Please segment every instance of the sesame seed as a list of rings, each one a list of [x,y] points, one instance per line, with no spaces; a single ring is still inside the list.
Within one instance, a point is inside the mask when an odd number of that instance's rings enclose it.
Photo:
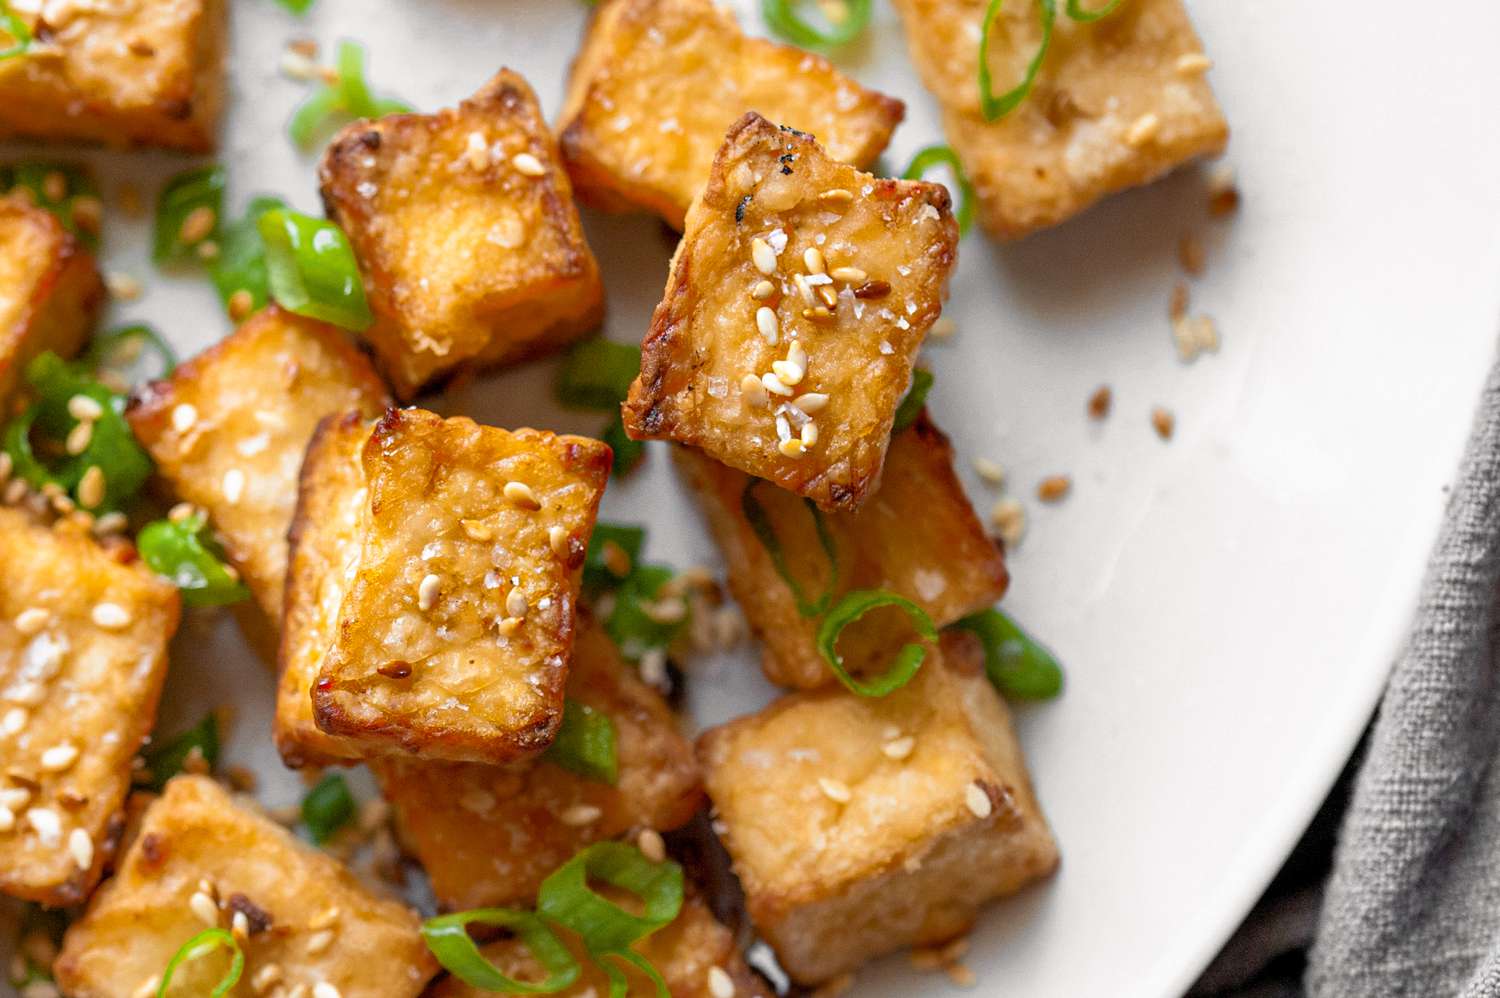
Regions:
[[[670,679],[667,667],[667,656],[664,650],[660,648],[653,648],[646,651],[642,656],[638,664],[639,675],[645,683],[659,690],[666,690],[670,684]]]
[[[0,788],[0,805],[14,811],[24,807],[31,800],[32,790],[27,786]]]
[[[517,632],[524,622],[521,618],[515,617],[506,617],[498,621],[496,626],[498,631],[502,636],[509,637],[513,635]]]
[[[805,274],[794,274],[793,280],[800,296],[808,306],[815,306],[819,303],[815,297],[813,287],[808,280]]]
[[[314,998],[342,998],[339,990],[333,985],[326,981],[319,981],[313,987],[312,994]]]
[[[816,413],[826,407],[830,397],[825,393],[815,392],[810,392],[797,397],[793,402],[801,411],[810,415]]]
[[[893,345],[887,340],[882,339],[878,345],[878,349],[881,354],[887,356],[893,355],[895,351]]]
[[[850,190],[835,188],[823,192],[818,196],[820,201],[824,202],[830,208],[838,209],[849,206],[855,198]]]
[[[75,745],[64,743],[47,748],[40,756],[40,767],[47,772],[61,772],[70,768],[76,761],[79,755],[79,750]]]
[[[758,408],[767,405],[770,397],[760,379],[755,374],[745,374],[741,380],[740,387],[742,397],[747,404]]]
[[[815,445],[818,439],[818,429],[815,423],[809,421],[801,427],[800,434],[800,441],[805,448],[810,448]]]
[[[761,378],[761,384],[766,391],[772,394],[785,397],[790,397],[794,394],[791,388],[786,385],[776,373],[766,373]]]
[[[0,452],[0,483],[3,483],[9,479],[14,467],[12,456],[7,452]]]
[[[1179,240],[1177,250],[1179,262],[1186,273],[1195,276],[1201,275],[1205,269],[1206,261],[1206,252],[1202,242],[1196,234],[1190,232],[1184,234]]]
[[[506,484],[503,491],[505,498],[516,505],[526,509],[537,510],[541,508],[541,504],[536,498],[530,486],[521,482],[512,481]]]
[[[276,963],[268,963],[259,968],[251,977],[251,989],[258,993],[264,992],[281,981],[283,974],[281,966]]]
[[[91,421],[77,422],[68,433],[65,442],[66,451],[70,455],[78,455],[86,449],[91,441],[95,424]]]
[[[849,266],[842,266],[832,270],[830,276],[838,281],[851,284],[861,285],[869,279],[866,272],[860,268]]]
[[[435,604],[441,585],[441,580],[439,576],[429,573],[424,576],[419,583],[417,592],[419,609],[426,611],[431,609]]]
[[[41,841],[44,846],[51,847],[57,845],[61,838],[61,821],[56,811],[48,808],[39,807],[29,809],[26,813],[26,819]]]
[[[630,573],[632,566],[630,555],[619,543],[607,539],[601,549],[601,558],[607,570],[618,578],[623,578]]]
[[[0,719],[0,736],[11,736],[20,732],[26,725],[29,718],[27,712],[24,708],[17,706],[8,709]]]
[[[326,951],[333,941],[334,933],[328,929],[310,935],[306,944],[306,951],[308,955],[316,956]]]
[[[240,288],[230,295],[227,302],[227,308],[230,318],[235,321],[240,321],[249,315],[254,306],[254,296],[248,289]]]
[[[174,406],[171,415],[171,422],[173,429],[179,433],[185,433],[195,424],[198,417],[197,409],[191,403],[184,403]]]
[[[211,896],[200,889],[189,898],[189,908],[199,920],[210,926],[217,926],[219,921],[219,908]]]
[[[852,798],[852,794],[848,785],[841,781],[826,777],[819,777],[817,782],[822,793],[830,799],[838,803],[848,803]]]
[[[250,930],[249,920],[243,911],[235,910],[231,918],[231,932],[236,939],[242,942],[248,938]]]
[[[318,78],[320,68],[313,59],[301,53],[288,49],[282,52],[279,62],[279,69],[282,75],[290,79],[301,81],[310,81]]]
[[[646,859],[656,863],[664,861],[666,857],[666,850],[664,841],[661,835],[653,829],[648,828],[642,830],[637,837],[637,847]]]
[[[68,399],[67,406],[67,411],[75,420],[84,421],[94,421],[100,419],[103,415],[103,409],[98,401],[89,396],[81,394],[75,394]]]
[[[803,258],[806,269],[810,274],[824,274],[826,270],[826,263],[822,252],[816,247],[809,247],[804,251]]]
[[[760,280],[752,290],[751,295],[754,300],[763,301],[770,299],[775,293],[775,286],[768,280]]]
[[[80,869],[87,870],[92,867],[94,856],[94,844],[88,833],[83,828],[75,828],[68,836],[68,849],[75,862]]]
[[[337,906],[331,906],[322,910],[308,921],[308,928],[314,931],[321,930],[333,926],[339,918],[341,913]]]
[[[973,466],[976,472],[985,483],[993,487],[999,487],[1004,483],[1005,475],[1003,467],[995,461],[982,457],[976,457],[973,462]]]
[[[1157,407],[1151,411],[1151,423],[1158,436],[1163,440],[1171,440],[1175,427],[1175,417],[1168,409]]]
[[[111,271],[105,275],[105,282],[110,295],[115,298],[125,301],[138,299],[142,293],[142,286],[139,280],[126,273],[117,271]]]
[[[991,521],[1007,548],[1014,548],[1020,541],[1024,535],[1026,524],[1025,510],[1021,503],[1014,499],[1004,499],[996,504],[990,514]]]
[[[99,506],[104,501],[106,488],[106,479],[101,467],[97,465],[90,465],[80,479],[77,488],[79,502],[85,507],[91,508]],[[91,424],[78,424],[83,427]]]
[[[510,617],[523,618],[529,609],[527,598],[518,588],[512,588],[506,598],[506,612]]]
[[[118,604],[110,602],[102,602],[95,605],[91,611],[91,619],[95,625],[108,630],[119,630],[131,624],[131,616],[126,609]]]
[[[911,736],[905,736],[886,742],[882,747],[882,752],[886,757],[899,762],[909,757],[914,749],[915,739]]]
[[[187,245],[198,243],[205,239],[212,233],[217,221],[216,211],[209,205],[200,205],[188,213],[183,219],[178,232],[179,241]]]
[[[567,530],[560,525],[553,525],[548,532],[549,547],[557,557],[566,558],[569,553],[569,535]]]
[[[1176,60],[1175,70],[1178,75],[1187,76],[1199,75],[1209,70],[1213,65],[1212,60],[1203,53],[1185,53]]]
[[[798,458],[804,455],[804,447],[800,439],[794,438],[779,441],[778,450],[783,456],[791,458]]]
[[[14,619],[14,626],[23,636],[31,636],[40,631],[48,623],[49,613],[45,609],[38,607],[30,607],[20,612]]]
[[[245,473],[239,468],[230,468],[224,473],[221,484],[222,491],[225,499],[230,505],[237,505],[242,498],[246,482]]]
[[[1208,190],[1208,209],[1210,214],[1216,217],[1222,217],[1236,210],[1240,201],[1240,195],[1237,187],[1234,168],[1230,164],[1224,163],[1214,168],[1209,177]]]
[[[756,324],[759,331],[768,343],[775,344],[779,336],[779,322],[775,311],[767,306],[761,306],[756,311]]]
[[[469,132],[465,153],[469,166],[476,171],[482,171],[489,162],[488,145],[484,134],[478,130]]]
[[[977,817],[983,819],[989,817],[993,810],[993,804],[989,795],[982,785],[977,782],[972,782],[967,785],[965,792],[965,803],[968,809]]]
[[[171,507],[168,512],[168,520],[173,523],[181,523],[193,516],[197,512],[196,508],[192,503],[186,502],[178,502]]]
[[[492,540],[494,536],[494,530],[483,521],[475,519],[461,519],[460,524],[465,533],[470,539],[483,542]]]
[[[776,270],[776,255],[766,240],[756,236],[751,242],[751,256],[753,264],[760,273],[766,276],[772,275]]]
[[[1161,126],[1161,120],[1157,114],[1149,112],[1142,115],[1133,122],[1127,131],[1125,138],[1126,143],[1133,147],[1139,147],[1151,141],[1159,133]]]
[[[42,187],[43,193],[49,201],[58,202],[66,199],[68,186],[66,176],[59,171],[49,171],[43,176]]]
[[[0,832],[9,832],[14,830],[16,822],[14,813],[8,808],[0,806]]]
[[[528,152],[521,152],[512,157],[511,162],[517,171],[529,177],[541,177],[547,172],[545,167],[536,156]]]
[[[114,511],[97,518],[94,524],[94,532],[100,536],[104,536],[122,531],[128,524],[128,519],[122,512]]]
[[[772,372],[784,386],[795,386],[803,380],[805,373],[803,368],[789,361],[777,360],[772,363]]]
[[[481,815],[486,814],[493,810],[497,802],[495,794],[482,788],[471,788],[463,793],[458,800],[461,807],[473,813]]]
[[[580,827],[594,823],[603,815],[599,807],[587,804],[575,804],[562,811],[559,817],[564,824],[574,827]]]
[[[707,982],[712,998],[733,998],[736,993],[736,988],[732,979],[722,967],[716,965],[710,967],[707,973]]]
[[[1045,502],[1054,502],[1059,501],[1067,496],[1071,489],[1071,478],[1066,475],[1054,475],[1043,479],[1039,484],[1037,490],[1038,498]]]

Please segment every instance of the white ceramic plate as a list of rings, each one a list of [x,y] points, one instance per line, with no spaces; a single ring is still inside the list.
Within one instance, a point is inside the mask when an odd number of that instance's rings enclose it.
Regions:
[[[968,469],[976,455],[1003,462],[1015,492],[1028,498],[1045,474],[1072,474],[1073,496],[1051,508],[1029,500],[1030,530],[1014,556],[1010,609],[1062,655],[1070,684],[1061,701],[1019,712],[1024,743],[1065,857],[1058,878],[984,917],[969,957],[984,994],[1170,996],[1194,978],[1273,874],[1353,745],[1399,644],[1494,340],[1500,299],[1500,137],[1491,112],[1500,72],[1488,46],[1500,27],[1500,8],[1470,0],[1414,9],[1391,1],[1355,5],[1197,0],[1191,10],[1217,66],[1211,78],[1234,127],[1230,153],[1246,200],[1233,221],[1209,223],[1197,171],[1115,199],[1070,224],[1008,248],[967,238],[949,307],[959,335],[926,351],[938,380],[931,407],[954,440],[980,510],[997,498]],[[565,0],[324,0],[301,22],[267,0],[234,3],[232,104],[223,147],[236,211],[253,192],[278,192],[306,211],[318,209],[312,158],[294,152],[282,128],[305,88],[276,75],[278,55],[289,36],[354,37],[369,45],[374,86],[428,108],[461,100],[502,64],[522,70],[554,114],[586,8]],[[177,643],[162,725],[172,731],[226,700],[242,711],[226,754],[260,771],[269,803],[295,801],[301,785],[280,767],[268,738],[272,680],[225,617],[191,617]],[[195,352],[230,330],[207,281],[159,276],[145,258],[145,224],[108,218],[107,265],[145,278],[148,293],[112,317],[151,320],[184,352]],[[588,216],[589,237],[605,268],[611,338],[638,341],[664,279],[670,244],[652,219]],[[683,565],[718,560],[656,444],[645,469],[605,498],[606,517],[650,522],[649,555]],[[836,61],[862,80],[908,101],[908,116],[887,158],[894,165],[940,135],[930,102],[910,71],[895,15],[880,3],[872,38]],[[551,363],[488,378],[441,406],[492,422],[592,432],[597,418],[561,412],[549,398]],[[1179,235],[1197,231],[1210,248],[1208,275],[1193,284],[1194,307],[1218,319],[1224,349],[1187,367],[1176,361],[1165,317]],[[701,725],[757,708],[771,693],[744,656],[700,665],[691,704]],[[91,154],[111,193],[126,179],[149,191],[183,163],[168,156]],[[938,995],[951,986],[890,959],[861,975],[860,996]],[[1101,383],[1114,387],[1114,412],[1102,426],[1085,420],[1085,398]],[[1159,442],[1147,421],[1155,404],[1176,412],[1176,438]],[[759,31],[751,0],[738,2],[747,24]]]

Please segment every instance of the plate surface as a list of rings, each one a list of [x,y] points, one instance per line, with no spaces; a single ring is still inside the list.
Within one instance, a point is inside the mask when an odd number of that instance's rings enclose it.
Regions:
[[[968,467],[977,455],[1002,462],[1031,516],[1028,534],[1013,557],[1010,609],[1062,656],[1070,683],[1061,701],[1019,712],[1023,741],[1065,857],[1057,879],[984,917],[969,955],[982,994],[1172,996],[1188,985],[1274,873],[1356,740],[1398,648],[1494,342],[1500,298],[1500,146],[1489,97],[1500,90],[1500,66],[1489,51],[1500,9],[1474,1],[1440,4],[1414,18],[1409,6],[1195,1],[1190,7],[1216,66],[1211,78],[1230,118],[1243,209],[1228,223],[1207,220],[1199,170],[1115,199],[1065,227],[1005,248],[972,234],[964,243],[949,310],[960,332],[925,353],[938,378],[931,407],[956,442],[965,478],[982,512],[998,497]],[[461,100],[503,63],[524,72],[553,114],[587,8],[566,0],[321,0],[302,22],[267,0],[234,3],[232,110],[223,141],[235,211],[255,192],[277,192],[304,210],[318,210],[313,162],[285,140],[284,123],[305,88],[276,74],[286,39],[355,37],[369,46],[372,84],[427,109]],[[226,617],[192,617],[176,644],[163,728],[173,731],[220,702],[240,709],[227,758],[257,769],[269,804],[297,800],[300,782],[280,768],[268,736],[273,681]],[[107,218],[107,266],[145,278],[148,293],[111,317],[153,321],[186,354],[229,332],[207,280],[156,274],[145,257],[145,224],[114,212]],[[638,341],[663,283],[672,243],[653,220],[590,215],[586,222],[609,289],[609,337]],[[649,522],[652,559],[715,565],[718,558],[656,444],[643,471],[605,497],[605,517]],[[835,61],[862,80],[908,101],[908,116],[886,160],[894,167],[940,135],[931,102],[911,74],[895,14],[879,3],[872,36]],[[598,417],[561,412],[550,399],[551,363],[486,378],[435,405],[494,423],[593,432]],[[1210,248],[1208,273],[1192,284],[1194,307],[1218,320],[1224,348],[1188,367],[1177,362],[1165,317],[1179,236],[1196,231]],[[690,697],[699,725],[757,708],[771,694],[744,654],[697,665]],[[126,180],[150,192],[183,161],[146,154],[92,154],[110,196]],[[944,977],[916,974],[897,958],[865,971],[860,996],[949,994]],[[1031,500],[1037,481],[1056,472],[1074,477],[1073,495],[1054,507]],[[1115,411],[1103,425],[1085,419],[1085,400],[1098,384],[1112,385]],[[1158,441],[1147,418],[1157,404],[1176,413],[1175,439]],[[746,23],[759,30],[752,0],[738,0]]]

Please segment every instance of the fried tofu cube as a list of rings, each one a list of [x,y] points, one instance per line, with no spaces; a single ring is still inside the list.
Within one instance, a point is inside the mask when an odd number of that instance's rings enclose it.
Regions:
[[[914,356],[941,309],[959,238],[946,190],[938,184],[877,178],[830,159],[810,136],[776,126],[752,112],[730,129],[702,195],[693,203],[665,292],[642,346],[642,365],[622,411],[627,432],[636,439],[666,439],[688,444],[729,465],[811,499],[824,510],[854,510],[877,487],[896,408],[910,385]]]
[[[832,158],[864,168],[876,160],[904,115],[903,102],[862,87],[816,54],[743,34],[731,13],[709,0],[618,0],[599,7],[573,67],[559,125],[561,151],[581,198],[607,209],[643,209],[659,213],[667,223],[680,230],[690,203],[703,185],[727,127],[750,110],[816,135]]]
[[[64,520],[49,529],[13,508],[0,507],[0,529],[5,557],[0,560],[0,755],[6,763],[0,779],[0,892],[58,907],[82,902],[96,884],[123,828],[121,809],[130,785],[132,759],[152,728],[167,666],[167,646],[179,619],[179,598],[176,588],[130,557],[129,548],[106,552],[84,529]]]
[[[912,57],[926,86],[940,101],[945,131],[977,193],[980,222],[995,236],[1009,240],[1063,222],[1110,194],[1149,182],[1196,158],[1221,152],[1229,139],[1226,120],[1204,75],[1210,65],[1181,0],[1130,0],[1109,16],[1093,22],[1076,22],[1060,13],[1033,90],[1017,108],[994,122],[981,114],[978,68],[980,34],[988,0],[896,0]],[[1020,80],[1039,43],[1041,27],[1031,4],[1005,4],[995,22],[989,56],[997,94]]]
[[[147,145],[193,152],[212,152],[223,96],[228,7],[226,0],[117,0],[111,3],[58,3],[14,5],[36,41],[26,53],[0,62],[0,140],[19,137],[100,142],[114,146]]]
[[[761,662],[768,679],[783,686],[813,689],[838,682],[816,647],[819,615],[812,610],[824,592],[834,604],[846,591],[883,588],[913,601],[940,627],[995,604],[1004,594],[1009,580],[1003,554],[986,534],[954,472],[952,448],[947,438],[925,416],[892,438],[879,490],[855,513],[813,514],[802,499],[686,448],[676,448],[679,464],[698,498],[728,567],[728,582],[749,623],[767,648]],[[882,670],[892,648],[909,639],[909,625],[904,613],[872,614],[844,632],[839,647],[847,668],[857,674]],[[794,591],[746,513],[747,491],[774,536],[787,573],[801,592]],[[819,519],[834,552],[831,558],[818,533]]]
[[[178,776],[149,808],[115,875],[95,895],[84,914],[68,928],[54,971],[60,988],[74,998],[131,998],[154,990],[173,955],[210,922],[228,930],[240,921],[245,962],[240,990],[264,994],[275,983],[284,993],[325,994],[327,985],[344,998],[415,998],[438,969],[420,934],[418,916],[402,904],[372,895],[330,855],[299,842],[291,833],[230,797],[216,782],[200,776]],[[228,967],[227,951],[180,964],[171,981],[174,994],[206,994]]]
[[[648,960],[662,976],[672,998],[720,998],[723,992],[716,989],[710,978],[728,981],[735,998],[770,998],[775,992],[745,965],[731,932],[717,921],[705,903],[690,891],[676,920],[631,947]],[[562,929],[555,930],[579,962],[582,973],[574,984],[555,994],[560,998],[592,998],[611,993],[608,975],[588,953],[574,934]],[[511,938],[484,945],[480,951],[504,973],[516,980],[541,980],[545,970],[517,939]],[[433,986],[428,998],[478,998],[490,994],[449,976]],[[626,998],[655,998],[657,992],[651,981],[634,968],[614,959],[609,962],[625,971],[628,983]],[[608,890],[605,895],[623,905],[627,900]]]
[[[247,319],[233,334],[177,368],[170,377],[144,387],[132,401],[127,414],[133,430],[178,498],[206,509],[230,563],[240,572],[268,621],[279,627],[287,562],[287,535],[293,515],[300,466],[309,441],[322,416],[354,410],[373,418],[389,404],[383,385],[364,355],[335,327],[272,306]]]
[[[504,69],[468,101],[430,115],[403,114],[351,125],[327,147],[319,172],[327,212],[348,234],[362,271],[375,323],[365,334],[400,397],[409,398],[421,387],[460,368],[510,364],[556,348],[596,328],[603,318],[603,292],[597,264],[583,234],[570,183],[534,92],[520,75]]]
[[[608,717],[615,729],[618,778],[614,786],[575,774],[544,757],[504,767],[383,759],[371,763],[392,806],[402,841],[424,867],[440,904],[449,909],[532,903],[543,879],[587,845],[637,829],[673,830],[691,821],[703,800],[701,780],[692,747],[677,730],[675,718],[660,696],[637,678],[600,625],[588,620],[581,624],[571,660],[566,696]]]
[[[17,197],[0,197],[0,404],[4,403],[21,382],[26,364],[39,353],[50,350],[66,358],[75,354],[85,341],[104,298],[104,288],[94,258],[54,215]],[[0,60],[0,75],[5,64]]]
[[[943,942],[968,931],[981,905],[1051,874],[1058,861],[1057,848],[1033,793],[1006,707],[983,673],[981,654],[971,634],[945,637],[941,654],[933,652],[908,686],[883,698],[863,698],[841,689],[786,695],[759,713],[711,730],[699,738],[698,750],[709,794],[724,830],[721,834],[745,891],[748,913],[793,979],[809,986],[851,971],[866,960],[902,947]]]
[[[501,764],[537,754],[549,745],[560,723],[584,555],[610,466],[610,449],[597,441],[527,429],[508,431],[414,409],[388,410],[359,447],[357,469],[324,474],[312,451],[302,473],[304,488],[355,489],[352,530],[345,514],[295,525],[291,599],[300,599],[296,545],[320,546],[319,532],[331,533],[329,568],[342,571],[336,625],[326,648],[306,647],[306,634],[287,634],[283,671],[310,677],[314,723],[325,733],[347,739],[364,757],[409,752],[427,759]]]

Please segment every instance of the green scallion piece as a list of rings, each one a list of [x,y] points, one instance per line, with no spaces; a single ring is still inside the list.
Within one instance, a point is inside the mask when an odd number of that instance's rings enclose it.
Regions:
[[[1066,11],[1067,16],[1077,22],[1084,23],[1095,21],[1106,17],[1113,13],[1122,4],[1123,0],[1111,0],[1103,7],[1094,11],[1085,9],[1081,0],[1067,0]]]
[[[600,439],[611,448],[612,456],[611,476],[622,479],[635,469],[645,457],[645,443],[629,437],[625,430],[621,416],[617,413],[601,432]]]
[[[314,0],[278,0],[279,4],[286,9],[298,15],[302,15],[308,12],[313,5]]]
[[[377,98],[372,95],[365,77],[364,48],[355,42],[342,40],[336,53],[337,82],[314,94],[295,112],[289,126],[290,135],[299,146],[308,147],[319,133],[337,121],[381,117],[388,114],[408,112],[413,109],[404,102],[391,98]]]
[[[238,942],[230,932],[219,928],[209,928],[191,938],[174,955],[167,964],[156,992],[156,998],[167,998],[174,974],[182,964],[197,960],[222,947],[230,950],[232,954],[231,965],[226,973],[208,994],[210,998],[221,998],[238,983],[244,968],[245,956]]]
[[[1008,698],[1023,700],[1044,700],[1057,696],[1062,690],[1064,679],[1061,665],[1048,650],[1025,632],[1008,616],[998,609],[989,609],[964,618],[949,626],[972,632],[979,637],[984,649],[986,673],[993,685]]]
[[[582,971],[578,961],[541,918],[530,912],[503,908],[481,908],[430,918],[423,923],[421,930],[423,939],[440,964],[449,972],[470,986],[491,992],[515,995],[551,994],[564,990],[576,982]],[[546,972],[546,978],[539,983],[521,982],[507,976],[481,954],[467,927],[471,922],[510,930],[522,942]]]
[[[97,248],[98,240],[97,220],[102,209],[97,188],[87,170],[78,166],[62,163],[35,162],[19,164],[6,170],[0,178],[0,191],[21,190],[35,204],[56,216],[66,229],[91,249]],[[86,201],[92,202],[92,216],[85,221],[79,214],[80,205]]]
[[[656,994],[656,998],[671,998],[670,992],[661,974],[644,956],[632,950],[617,952],[595,956],[596,962],[605,972],[610,984],[609,998],[629,998],[629,980],[620,968],[606,960],[617,959],[633,966],[652,981]]]
[[[597,522],[587,547],[583,571],[582,584],[585,592],[594,595],[619,585],[629,574],[631,568],[637,563],[645,537],[645,529],[635,525]],[[625,556],[627,566],[625,575],[616,575],[610,568],[611,558],[605,553],[609,544],[618,547]]]
[[[960,236],[966,235],[973,226],[975,207],[975,192],[956,153],[951,146],[939,144],[923,148],[915,155],[903,174],[903,179],[914,180],[921,179],[936,166],[948,166],[958,187],[959,195],[956,218],[958,223]]]
[[[372,320],[358,266],[346,236],[338,226],[325,220],[283,209],[273,209],[262,214],[257,225],[265,244],[268,281],[271,297],[287,310],[357,331],[367,329]]]
[[[181,173],[170,180],[158,198],[153,239],[153,258],[157,263],[197,259],[200,247],[215,237],[220,227],[226,178],[224,168],[215,165]]]
[[[327,774],[304,798],[301,805],[302,822],[315,842],[321,845],[330,838],[353,817],[356,809],[354,799],[342,774]]]
[[[334,117],[342,108],[342,94],[338,87],[328,86],[311,96],[298,107],[289,122],[288,129],[290,136],[297,145],[305,148],[311,145],[315,137]]]
[[[593,781],[615,785],[618,779],[617,738],[615,725],[607,714],[579,701],[570,698],[565,701],[563,719],[554,741],[543,757],[566,770]]]
[[[918,368],[913,370],[912,381],[910,388],[899,404],[893,420],[892,435],[899,433],[913,425],[923,409],[934,382],[934,377],[929,371]]]
[[[197,724],[162,744],[153,746],[142,755],[150,779],[146,785],[159,792],[172,777],[183,771],[186,760],[196,750],[211,769],[217,764],[220,751],[220,741],[217,717],[211,713],[205,715]]]
[[[827,49],[848,44],[866,31],[871,18],[872,0],[835,0],[831,7],[839,13],[825,13],[826,27],[807,21],[798,9],[802,4],[801,0],[762,0],[762,13],[767,25],[776,35],[803,47]]]
[[[595,955],[624,953],[634,943],[672,922],[680,912],[684,897],[683,869],[670,859],[657,864],[646,859],[634,846],[607,840],[585,848],[546,878],[539,889],[537,909],[538,914],[579,934],[588,950]],[[590,889],[590,880],[605,883],[636,896],[641,902],[641,915],[632,914]]]
[[[662,587],[676,575],[671,569],[661,565],[637,564],[617,590],[613,609],[605,622],[605,629],[627,659],[637,661],[649,651],[668,647],[689,623],[686,616],[676,621],[661,621],[646,612],[644,604],[655,602]]]
[[[996,97],[989,62],[990,41],[992,27],[1001,10],[1004,0],[990,0],[984,18],[979,48],[979,63],[978,76],[981,112],[986,121],[995,121],[1009,113],[1022,103],[1031,91],[1050,44],[1056,15],[1056,0],[1037,0],[1041,13],[1042,38],[1035,54],[1029,63],[1024,78],[1012,88]]]
[[[133,324],[95,335],[82,359],[82,365],[101,374],[113,374],[125,381],[144,347],[148,347],[159,362],[159,369],[149,378],[161,378],[170,375],[175,369],[177,362],[175,351],[154,328],[146,324]]]
[[[741,497],[741,511],[757,539],[767,552],[776,571],[792,592],[800,615],[809,619],[817,617],[828,609],[839,581],[839,560],[837,547],[822,513],[811,500],[802,499],[812,519],[819,543],[829,561],[827,581],[817,599],[809,599],[802,585],[794,578],[786,561],[785,552],[770,516],[755,495],[756,487],[763,485],[769,488],[777,488],[761,479],[751,478],[747,483]]]
[[[8,0],[0,0],[0,31],[11,38],[11,45],[0,49],[0,60],[18,57],[26,54],[32,45],[33,37],[27,23],[11,9]]]
[[[848,594],[824,618],[819,628],[816,641],[820,653],[842,684],[852,692],[865,697],[883,697],[906,685],[917,673],[926,657],[927,650],[924,644],[908,643],[899,649],[885,672],[870,680],[859,679],[849,673],[837,649],[837,642],[844,629],[871,611],[883,607],[897,607],[906,613],[918,635],[926,642],[935,642],[939,636],[931,619],[920,607],[903,597],[885,590],[858,590]]]
[[[615,410],[625,400],[631,384],[639,372],[641,356],[640,347],[596,338],[576,344],[566,354],[559,369],[555,385],[555,393],[559,401],[571,408]]]
[[[252,199],[243,217],[223,226],[219,240],[219,254],[211,264],[210,275],[226,309],[242,307],[235,301],[235,295],[242,291],[249,295],[249,312],[233,315],[237,319],[265,307],[270,297],[266,244],[260,233],[259,224],[261,217],[271,211],[287,209],[286,204],[278,198],[263,196]]]
[[[141,529],[136,542],[141,557],[153,571],[173,582],[179,588],[184,605],[199,607],[228,605],[248,598],[249,590],[224,564],[222,553],[205,533],[206,517],[199,511],[177,521],[166,519],[153,521]]]

